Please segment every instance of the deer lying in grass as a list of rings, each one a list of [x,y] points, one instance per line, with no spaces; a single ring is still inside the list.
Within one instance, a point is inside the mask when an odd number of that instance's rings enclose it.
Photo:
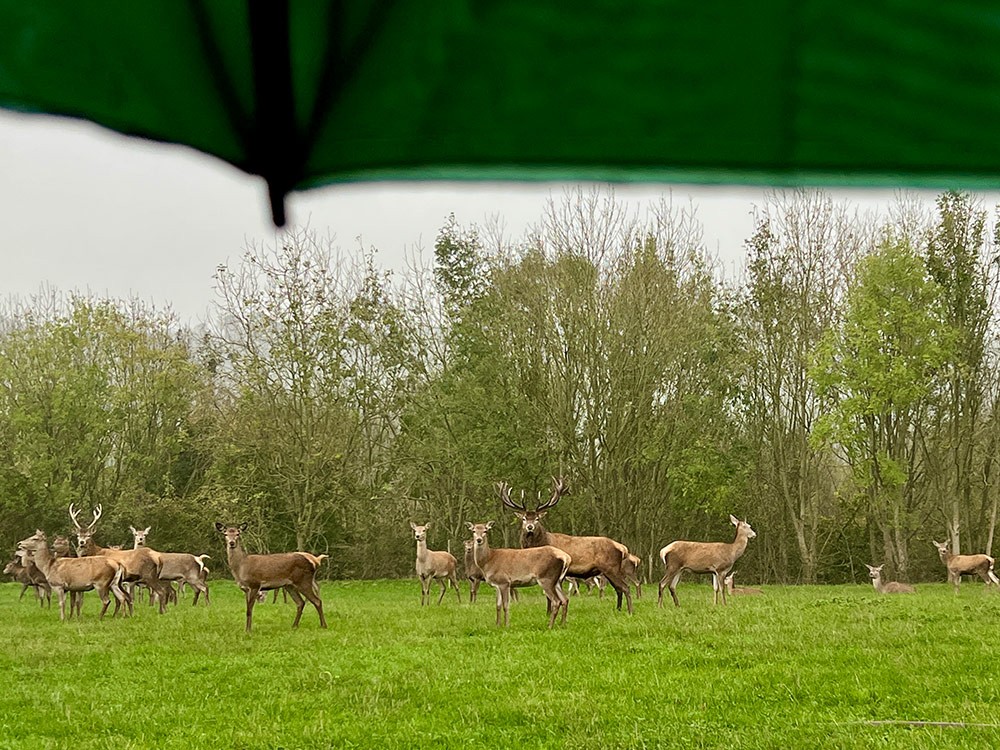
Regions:
[[[204,560],[211,558],[206,554],[196,556],[188,553],[159,552],[162,563],[160,574],[160,580],[165,581],[173,600],[177,604],[177,596],[170,582],[178,582],[187,584],[195,590],[193,605],[196,606],[200,595],[204,594],[206,606],[210,605],[208,588],[206,584],[206,577]],[[133,549],[138,549],[146,546],[146,540],[151,527],[139,530],[130,525],[130,530],[133,535]]]
[[[664,587],[668,587],[675,606],[680,606],[676,593],[676,586],[683,572],[710,573],[713,577],[713,603],[717,604],[720,591],[722,596],[722,602],[726,605],[726,595],[724,580],[732,569],[735,563],[744,553],[749,539],[754,539],[757,535],[746,521],[741,521],[731,514],[730,521],[736,528],[736,537],[732,543],[675,541],[662,548],[659,554],[665,568],[665,573],[659,584],[658,606],[662,607]]]
[[[762,589],[751,587],[742,587],[734,585],[734,576],[737,574],[735,570],[725,577],[724,582],[727,593],[731,595],[760,595],[764,593]]]
[[[958,592],[962,575],[978,575],[987,585],[994,584],[1000,584],[1000,580],[994,573],[994,558],[985,554],[957,555],[949,551],[947,543],[940,543],[932,541],[938,552],[941,560],[945,565],[947,570],[948,581],[954,585],[956,593]]]
[[[457,561],[455,557],[446,551],[433,551],[428,549],[426,543],[426,530],[431,524],[418,525],[410,522],[416,542],[416,558],[415,569],[421,584],[421,606],[429,603],[431,597],[430,590],[433,581],[437,579],[442,589],[437,604],[441,603],[447,591],[449,581],[455,591],[459,602],[461,602],[460,593],[457,582]]]
[[[560,588],[571,564],[570,555],[550,545],[523,549],[491,549],[486,537],[494,522],[490,521],[485,524],[467,524],[473,535],[473,550],[475,562],[483,572],[484,580],[497,591],[497,627],[501,626],[501,612],[504,626],[509,626],[509,613],[510,595],[513,587],[537,584],[541,587],[548,601],[549,622],[547,627],[552,628],[561,607],[562,611],[561,623],[565,624],[568,611],[568,598]]]
[[[568,491],[562,478],[553,478],[553,490],[549,500],[530,510],[525,507],[522,492],[522,503],[515,503],[510,496],[510,487],[505,483],[497,483],[496,489],[504,505],[514,510],[522,525],[521,546],[527,548],[549,545],[562,550],[571,556],[571,567],[568,575],[574,578],[586,579],[598,575],[603,575],[617,593],[617,609],[621,609],[623,595],[627,601],[627,610],[631,615],[633,608],[630,587],[623,577],[622,564],[629,552],[625,546],[607,537],[597,536],[574,536],[546,531],[541,522],[548,509],[554,507]]]
[[[129,601],[121,586],[125,571],[124,565],[118,561],[101,556],[56,559],[51,552],[44,532],[36,530],[35,534],[19,542],[19,548],[32,552],[35,563],[59,598],[61,620],[66,620],[65,607],[66,593],[71,592],[70,617],[75,607],[79,619],[81,612],[82,592],[95,588],[102,603],[100,618],[104,617],[112,594],[116,600],[114,615]]]
[[[246,523],[227,527],[217,521],[216,528],[225,538],[228,565],[238,586],[246,593],[246,632],[251,633],[253,608],[261,591],[284,588],[296,603],[297,609],[292,628],[298,628],[306,599],[316,608],[322,629],[327,627],[323,610],[323,606],[315,576],[324,555],[317,557],[308,553],[296,552],[257,555],[245,553],[240,540],[241,534],[247,527]]]
[[[28,551],[24,549],[18,549],[15,554],[15,558],[6,565],[3,572],[13,577],[14,581],[21,584],[22,588],[18,600],[22,600],[27,589],[32,588],[41,607],[51,606],[51,589],[44,575],[34,563]]]
[[[877,567],[866,564],[873,585],[876,592],[880,594],[897,594],[916,593],[915,588],[911,585],[893,581],[885,583],[882,579],[882,572],[884,564]]]
[[[126,582],[139,582],[151,589],[159,602],[159,610],[161,614],[165,612],[167,593],[160,579],[163,562],[159,553],[147,547],[129,550],[125,550],[101,547],[94,540],[96,525],[103,512],[102,505],[98,504],[92,512],[93,520],[86,526],[82,526],[78,519],[79,512],[72,503],[69,508],[70,517],[76,529],[77,541],[77,552],[80,557],[91,556],[105,556],[121,563],[125,568]],[[129,594],[127,601],[130,613],[132,612],[132,598]]]

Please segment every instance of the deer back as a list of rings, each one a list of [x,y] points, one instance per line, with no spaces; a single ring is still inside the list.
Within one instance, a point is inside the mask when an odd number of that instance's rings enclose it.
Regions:
[[[568,574],[575,577],[588,577],[609,572],[616,574],[621,571],[628,552],[625,546],[607,537],[595,536],[577,536],[551,532],[546,532],[544,537],[536,536],[534,541],[540,541],[543,537],[547,545],[562,550],[570,556],[571,560]],[[531,548],[545,545],[532,544]]]
[[[238,583],[250,585],[261,588],[275,588],[298,583],[305,577],[313,577],[319,565],[315,558],[308,557],[296,552],[260,555],[246,554],[234,564],[232,558],[230,562],[231,570]]]

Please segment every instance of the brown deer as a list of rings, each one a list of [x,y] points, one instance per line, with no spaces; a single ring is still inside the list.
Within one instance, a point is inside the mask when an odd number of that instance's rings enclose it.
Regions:
[[[502,482],[495,486],[503,504],[514,511],[521,522],[521,547],[528,548],[549,545],[565,551],[571,558],[571,566],[568,575],[574,578],[586,579],[598,575],[603,575],[617,593],[617,609],[621,609],[623,595],[627,601],[627,611],[631,614],[633,610],[630,588],[623,575],[622,564],[629,552],[625,546],[607,537],[599,536],[575,536],[551,532],[545,529],[541,522],[549,509],[555,506],[568,491],[562,478],[553,478],[553,490],[549,500],[530,510],[524,506],[523,493],[520,505],[510,498],[510,486]]]
[[[159,552],[162,562],[159,580],[168,582],[169,589],[176,604],[178,598],[169,582],[180,582],[191,586],[195,591],[192,605],[196,606],[200,595],[204,593],[206,606],[210,605],[208,588],[206,582],[204,559],[210,559],[206,553],[198,556],[187,553]],[[134,549],[146,546],[146,540],[151,527],[139,530],[130,525],[130,530],[133,535]]]
[[[6,565],[3,572],[13,577],[15,582],[22,584],[22,588],[18,600],[21,601],[27,589],[32,588],[41,607],[51,606],[51,589],[44,575],[34,563],[29,551],[24,549],[18,549],[15,554],[15,558]]]
[[[954,585],[956,593],[958,592],[962,575],[978,575],[987,585],[1000,584],[1000,580],[994,573],[994,558],[985,554],[957,555],[949,551],[947,543],[940,543],[932,541],[938,552],[941,560],[945,565],[947,570],[948,581]]]
[[[537,584],[543,589],[548,603],[549,622],[547,627],[552,628],[561,608],[563,625],[567,620],[569,598],[562,592],[561,585],[571,565],[570,556],[565,552],[550,545],[520,549],[491,549],[486,537],[494,522],[490,521],[485,524],[467,524],[473,535],[473,550],[475,562],[483,572],[484,580],[497,591],[497,627],[501,626],[501,614],[504,627],[509,626],[509,606],[512,587],[525,586]]]
[[[421,606],[429,603],[431,597],[430,590],[433,581],[437,579],[441,587],[440,595],[437,604],[441,603],[447,591],[449,581],[455,591],[459,602],[461,602],[460,592],[457,583],[457,562],[455,557],[448,552],[428,550],[426,543],[426,530],[431,524],[418,525],[410,522],[416,544],[416,571],[421,584]]]
[[[61,620],[66,620],[65,607],[66,593],[71,592],[71,616],[75,606],[78,619],[81,613],[82,592],[95,588],[102,603],[100,618],[104,617],[112,594],[116,600],[114,615],[128,602],[127,596],[120,586],[126,571],[122,562],[103,556],[55,559],[49,548],[44,532],[36,530],[35,534],[19,542],[19,547],[32,553],[37,566],[59,598]]]
[[[228,565],[237,584],[246,593],[246,632],[251,633],[253,608],[261,591],[284,588],[296,603],[297,610],[292,626],[298,628],[306,600],[313,604],[318,613],[321,628],[327,627],[319,591],[315,578],[321,559],[308,553],[295,552],[271,554],[247,554],[241,545],[241,534],[247,527],[246,522],[236,526],[225,526],[217,521],[216,528],[225,538]]]
[[[866,564],[873,585],[876,592],[880,594],[909,594],[916,593],[915,588],[908,584],[893,581],[885,583],[882,579],[882,572],[884,564],[877,567]]]
[[[734,577],[737,572],[733,571],[725,577],[724,582],[727,593],[731,595],[761,595],[764,593],[761,588],[734,586]]]
[[[147,547],[129,550],[107,548],[97,545],[93,538],[97,522],[102,517],[103,509],[99,503],[92,512],[92,521],[86,526],[82,526],[78,519],[79,512],[71,502],[69,509],[70,517],[76,529],[77,541],[77,551],[79,556],[105,556],[122,563],[125,568],[125,580],[131,583],[139,582],[151,589],[159,602],[159,610],[161,614],[165,612],[167,593],[159,578],[162,568],[162,559],[159,553]],[[130,594],[127,600],[130,613],[132,613],[132,598]]]
[[[659,584],[658,606],[662,607],[664,587],[668,587],[675,606],[680,606],[676,593],[676,586],[683,572],[710,573],[713,577],[713,603],[717,604],[720,592],[723,604],[726,604],[725,578],[745,551],[748,540],[756,537],[756,533],[746,521],[741,521],[731,514],[730,521],[736,528],[736,537],[732,543],[698,542],[681,540],[672,542],[661,549],[659,555],[665,567],[665,573]]]

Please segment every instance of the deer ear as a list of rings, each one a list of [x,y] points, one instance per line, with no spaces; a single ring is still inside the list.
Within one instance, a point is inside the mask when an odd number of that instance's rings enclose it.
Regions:
[[[466,522],[467,524],[467,526],[470,531],[474,531],[475,529],[475,525],[471,522]]]
[[[144,534],[148,534],[150,532],[151,528],[152,527],[146,527],[143,532]]]
[[[247,522],[243,522],[238,527],[241,532],[246,530],[247,526],[248,528],[248,524]]]
[[[490,520],[492,521],[488,521],[485,525],[486,530],[489,531],[492,527],[494,523],[494,521]]]
[[[215,526],[218,531],[222,532],[226,529],[225,528],[222,523],[216,521]]]
[[[536,520],[541,520],[547,513],[547,511],[541,511],[536,514]]]
[[[428,528],[432,525],[432,522],[430,521],[426,521],[428,522],[424,525],[425,529]]]
[[[412,530],[416,531],[416,525],[411,521],[410,520],[409,524]]]
[[[732,515],[730,515],[730,520],[733,525],[737,525],[738,526],[740,522],[739,519]]]

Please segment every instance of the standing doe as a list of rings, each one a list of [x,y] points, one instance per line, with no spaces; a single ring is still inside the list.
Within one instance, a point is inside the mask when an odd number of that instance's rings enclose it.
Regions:
[[[186,583],[195,589],[193,605],[197,605],[199,595],[204,593],[206,607],[210,604],[204,563],[204,559],[210,559],[207,554],[195,555],[187,553],[160,552],[162,566],[159,576],[161,581],[172,582]],[[134,540],[134,550],[146,546],[146,539],[151,527],[139,530],[130,525]],[[176,605],[177,597],[175,593],[173,597]]]
[[[726,595],[724,580],[736,562],[744,553],[749,539],[754,539],[757,535],[746,521],[742,521],[731,515],[730,520],[736,528],[736,536],[732,543],[681,541],[674,541],[661,549],[659,555],[665,567],[665,573],[659,584],[658,605],[662,607],[664,587],[668,587],[675,606],[680,606],[676,593],[676,586],[682,574],[685,570],[697,573],[710,573],[713,577],[713,603],[717,604],[720,591],[722,596],[722,602],[726,605]]]
[[[882,572],[884,564],[876,567],[866,564],[873,585],[876,592],[880,594],[895,594],[916,593],[915,588],[911,585],[894,581],[886,582],[882,581]]]
[[[987,585],[994,584],[1000,584],[1000,580],[994,573],[994,558],[985,554],[957,555],[949,551],[947,543],[932,542],[938,551],[941,561],[946,565],[948,581],[954,585],[957,594],[962,575],[979,575]]]
[[[552,546],[535,547],[524,549],[490,549],[487,535],[494,522],[490,521],[485,524],[467,524],[473,535],[473,549],[475,561],[482,571],[486,582],[495,588],[497,595],[497,626],[501,626],[501,612],[505,628],[509,623],[509,611],[510,595],[513,587],[537,584],[542,588],[548,601],[549,623],[551,629],[562,607],[562,624],[566,622],[569,598],[562,592],[561,585],[571,564],[570,555]]]
[[[446,579],[455,590],[459,603],[461,598],[457,582],[457,559],[447,551],[433,551],[428,549],[426,543],[426,530],[431,524],[419,525],[409,522],[417,544],[415,569],[421,584],[421,606],[429,603],[431,595],[430,590],[433,580],[437,579],[441,587],[441,591],[437,604],[441,603],[447,591],[448,586]]]
[[[321,560],[311,554],[296,552],[258,555],[245,553],[240,540],[241,534],[247,527],[246,523],[227,527],[217,521],[216,528],[225,538],[228,564],[236,583],[246,594],[246,632],[251,633],[253,607],[258,600],[260,592],[283,587],[297,604],[297,610],[292,626],[297,629],[307,599],[316,608],[322,629],[327,627],[315,575]]]

